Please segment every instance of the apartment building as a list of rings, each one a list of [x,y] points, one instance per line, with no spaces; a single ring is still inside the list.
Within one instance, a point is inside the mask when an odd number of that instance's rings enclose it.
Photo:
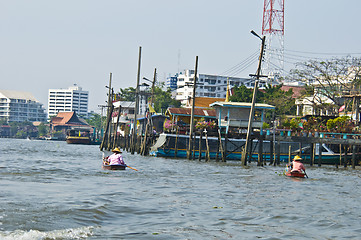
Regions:
[[[88,105],[89,91],[83,91],[81,87],[75,85],[66,89],[49,89],[48,96],[48,117],[56,116],[58,112],[70,112],[74,111],[77,115],[82,117],[86,117],[88,113]]]
[[[27,121],[32,122],[46,122],[47,118],[43,104],[37,101],[31,93],[27,92],[6,90],[0,90],[0,119],[9,122],[23,122]]]
[[[218,75],[198,74],[197,81],[196,97],[203,97],[222,98],[226,97],[227,87],[227,83],[229,80],[230,87],[238,86],[250,81],[250,79],[233,77],[222,76]],[[177,79],[176,100],[181,101],[182,105],[186,105],[188,100],[192,97],[193,92],[193,88],[194,70],[186,70],[183,72],[179,73]]]

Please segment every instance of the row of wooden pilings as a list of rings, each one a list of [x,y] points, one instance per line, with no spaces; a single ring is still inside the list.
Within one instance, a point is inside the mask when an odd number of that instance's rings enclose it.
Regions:
[[[361,145],[361,139],[337,139],[327,138],[305,137],[294,137],[278,135],[277,136],[256,134],[252,136],[252,140],[257,140],[258,154],[257,165],[262,166],[267,164],[266,159],[269,165],[279,165],[281,152],[280,150],[281,142],[299,142],[299,150],[307,146],[311,149],[309,166],[315,165],[322,166],[322,150],[318,151],[318,157],[316,161],[316,146],[322,146],[322,143],[338,145],[340,150],[339,153],[340,158],[335,163],[335,167],[342,166],[346,167],[350,165],[354,168],[359,164],[359,148]],[[116,133],[117,126],[115,124],[113,132],[108,128],[108,133],[104,138],[100,149],[110,150],[116,147],[119,147],[128,152],[141,154],[145,156],[149,154],[149,150],[156,140],[156,135],[148,130],[146,135],[133,137],[128,128],[125,132],[125,136],[118,136]],[[198,144],[193,144],[189,159],[196,160],[196,153],[198,150],[198,160],[210,161],[210,147],[208,141],[209,136],[207,131],[194,131],[194,139],[196,134],[199,136]],[[214,161],[220,161],[225,162],[228,156],[227,145],[230,144],[227,134],[221,134],[219,128],[217,133],[218,137],[217,153]],[[263,155],[263,141],[270,141],[269,157],[267,160]],[[173,147],[175,151],[174,157],[177,157],[179,132],[177,127],[176,134],[176,139]],[[302,158],[302,151],[296,153],[291,151],[291,147],[289,145],[288,160],[292,162],[292,155],[299,154]],[[254,141],[250,141],[250,154],[248,156],[248,163],[252,162],[252,150]]]

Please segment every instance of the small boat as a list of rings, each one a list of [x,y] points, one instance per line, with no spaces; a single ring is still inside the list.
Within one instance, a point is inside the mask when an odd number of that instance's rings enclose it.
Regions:
[[[110,170],[124,170],[126,169],[126,165],[119,165],[121,164],[115,165],[106,165],[104,164],[102,165],[103,169]]]
[[[290,171],[286,171],[285,174],[286,176],[291,177],[304,178],[306,174],[301,172],[296,171],[292,172]]]

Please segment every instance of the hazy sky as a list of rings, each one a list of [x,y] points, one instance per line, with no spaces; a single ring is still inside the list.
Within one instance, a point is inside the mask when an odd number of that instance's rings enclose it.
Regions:
[[[198,72],[208,74],[222,74],[259,50],[260,40],[249,33],[251,29],[261,34],[263,7],[263,0],[184,0],[180,1],[164,0],[0,0],[0,89],[29,91],[47,108],[48,88],[67,88],[75,83],[90,92],[89,109],[100,112],[97,106],[105,103],[109,73],[113,72],[113,85],[115,90],[136,85],[139,46],[142,46],[142,62],[141,75],[151,79],[155,68],[157,68],[159,81],[179,70],[194,68],[195,56],[199,56]],[[361,53],[361,36],[359,14],[361,7],[361,0],[330,1],[326,0],[285,0],[285,63],[292,63],[300,59],[302,55],[319,58],[322,54],[313,53],[329,53],[327,57]],[[257,70],[255,64],[236,75],[240,77],[246,77]]]

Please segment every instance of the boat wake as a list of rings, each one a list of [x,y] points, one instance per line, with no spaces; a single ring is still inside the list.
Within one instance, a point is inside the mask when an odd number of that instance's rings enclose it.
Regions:
[[[93,231],[94,227],[90,226],[87,227],[75,228],[56,230],[44,232],[36,230],[22,231],[24,230],[6,231],[0,231],[0,239],[5,240],[39,240],[46,239],[63,240],[72,239],[86,239],[91,236],[93,235]]]

